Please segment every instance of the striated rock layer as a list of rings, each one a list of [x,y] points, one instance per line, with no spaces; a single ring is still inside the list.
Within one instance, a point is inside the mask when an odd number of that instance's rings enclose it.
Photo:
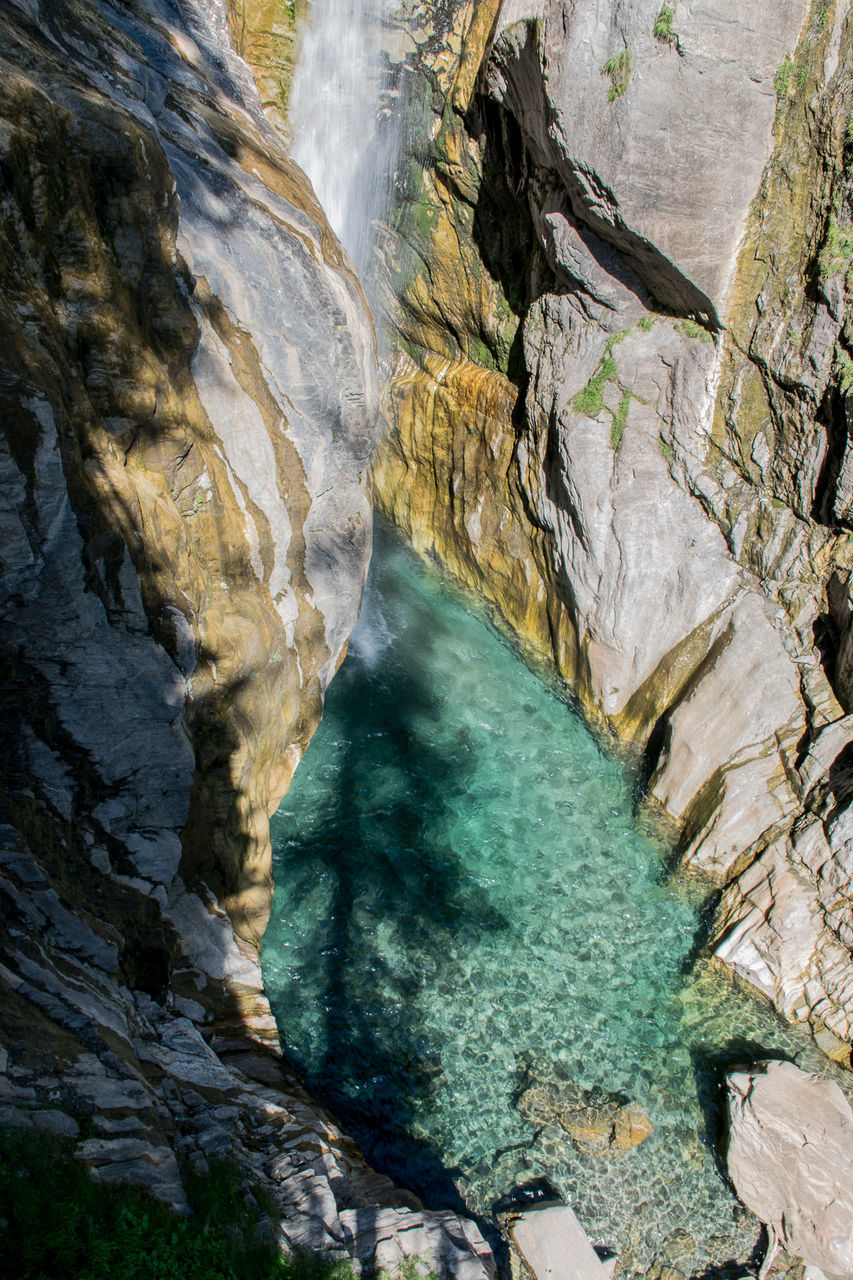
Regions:
[[[80,1156],[101,1179],[133,1178],[185,1209],[179,1162],[233,1156],[273,1194],[282,1242],[324,1248],[372,1267],[419,1253],[445,1274],[485,1277],[492,1258],[473,1224],[430,1213],[368,1169],[352,1144],[281,1069],[276,1029],[263,993],[256,952],[271,896],[268,821],[320,716],[323,694],[357,618],[372,535],[368,467],[377,398],[375,343],[361,290],[303,175],[287,158],[265,118],[250,71],[231,50],[224,6],[166,0],[8,0],[0,10],[0,323],[2,416],[0,582],[0,650],[4,673],[0,837],[0,1122],[70,1135]]]
[[[846,281],[853,252],[849,179],[850,27],[847,2],[660,7],[654,0],[578,5],[555,0],[462,5],[466,75],[449,76],[439,59],[421,69],[434,106],[429,163],[413,165],[404,192],[411,208],[388,260],[398,293],[398,358],[385,406],[390,429],[374,466],[379,502],[415,542],[488,599],[527,645],[571,682],[588,717],[642,749],[650,798],[677,830],[683,859],[727,884],[718,924],[721,960],[769,995],[786,1016],[808,1020],[833,1054],[848,1057],[853,1031],[853,968],[850,955],[851,871],[838,759],[849,739],[849,489],[848,397],[851,385]]]

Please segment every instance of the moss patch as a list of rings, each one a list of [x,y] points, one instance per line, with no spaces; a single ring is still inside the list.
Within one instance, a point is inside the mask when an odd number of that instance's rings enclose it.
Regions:
[[[795,68],[795,63],[792,56],[788,55],[778,67],[773,79],[774,89],[778,99],[781,100],[788,96]]]
[[[608,382],[615,382],[617,378],[617,371],[615,363],[608,354],[596,372],[583,389],[577,393],[572,402],[575,411],[589,417],[594,418],[598,416],[604,407],[604,390]]]
[[[611,444],[614,449],[618,448],[624,434],[630,402],[632,397],[630,390],[625,389],[623,393],[616,412],[613,416],[610,436]]]
[[[713,336],[709,330],[691,318],[687,317],[676,323],[674,327],[684,336],[690,339],[696,339],[708,343],[713,342]]]
[[[818,258],[818,266],[821,276],[825,279],[846,272],[853,258],[853,226],[849,225],[841,226],[834,213],[830,219],[825,240]]]

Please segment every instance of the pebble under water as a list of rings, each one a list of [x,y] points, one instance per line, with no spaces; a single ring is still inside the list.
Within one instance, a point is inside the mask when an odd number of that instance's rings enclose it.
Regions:
[[[380,528],[362,619],[327,697],[324,717],[273,824],[276,893],[262,958],[267,989],[288,1055],[361,1144],[371,1164],[416,1191],[430,1207],[463,1207],[487,1220],[514,1188],[545,1181],[570,1202],[593,1241],[619,1252],[623,1271],[646,1270],[656,1256],[687,1275],[750,1256],[759,1240],[759,1224],[738,1205],[719,1167],[717,1091],[720,1067],[782,1053],[812,1071],[828,1067],[811,1042],[695,954],[704,905],[702,887],[666,873],[666,848],[643,832],[635,816],[635,799],[620,763],[608,757],[560,691],[535,674],[437,571],[423,565],[388,531]],[[514,1105],[528,1073],[623,1093],[647,1109],[655,1130],[641,1145],[623,1152],[585,1152],[549,1126],[539,1132]]]

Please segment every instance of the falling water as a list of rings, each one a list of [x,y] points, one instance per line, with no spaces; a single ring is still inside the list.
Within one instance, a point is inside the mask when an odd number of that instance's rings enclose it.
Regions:
[[[310,15],[301,36],[298,61],[290,98],[289,118],[293,137],[292,154],[310,178],[329,221],[349,253],[361,277],[369,282],[375,220],[384,216],[390,204],[403,127],[403,110],[399,63],[393,61],[395,34],[391,22],[397,0],[311,0]]]

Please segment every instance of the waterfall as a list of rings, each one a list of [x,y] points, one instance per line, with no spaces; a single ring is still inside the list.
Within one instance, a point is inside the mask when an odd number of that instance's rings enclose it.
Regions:
[[[404,111],[400,86],[400,66],[392,62],[396,36],[390,22],[399,0],[310,0],[310,15],[302,32],[289,109],[293,157],[310,178],[327,217],[369,289],[374,220],[385,215],[390,205],[402,133]]]

